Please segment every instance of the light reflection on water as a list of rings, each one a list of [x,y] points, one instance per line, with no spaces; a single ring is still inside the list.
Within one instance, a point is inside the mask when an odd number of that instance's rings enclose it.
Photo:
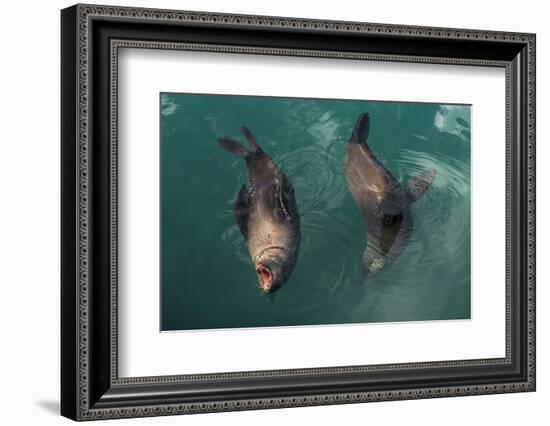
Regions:
[[[183,329],[424,320],[470,318],[470,161],[469,106],[329,100],[311,100],[225,96],[166,95],[160,106],[169,113],[163,115],[162,173],[163,195],[162,215],[163,285],[162,325],[164,330]],[[233,204],[239,188],[247,180],[245,162],[221,149],[215,142],[224,133],[244,142],[239,129],[243,124],[249,127],[262,147],[285,173],[294,187],[301,220],[301,243],[298,263],[289,281],[271,298],[260,293],[245,242],[234,221]],[[365,110],[371,114],[370,147],[377,157],[402,185],[422,170],[437,169],[437,178],[425,195],[412,205],[413,229],[409,244],[401,256],[372,279],[365,280],[361,260],[366,241],[365,224],[347,189],[344,173],[344,148],[358,115]]]

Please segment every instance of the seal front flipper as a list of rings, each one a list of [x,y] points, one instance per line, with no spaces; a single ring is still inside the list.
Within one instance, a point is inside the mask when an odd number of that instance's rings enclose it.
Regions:
[[[281,178],[276,187],[274,193],[274,201],[275,213],[280,219],[287,220],[294,220],[298,218],[298,210],[295,198],[294,191],[292,186],[284,174],[282,173]]]
[[[409,181],[406,187],[406,192],[409,203],[413,203],[414,202],[424,195],[424,194],[429,188],[435,179],[437,174],[436,170],[427,170],[422,172],[413,178]]]
[[[242,185],[239,191],[234,207],[234,213],[236,221],[241,233],[246,241],[248,234],[248,223],[250,207],[250,196],[249,192],[246,187],[246,185]]]

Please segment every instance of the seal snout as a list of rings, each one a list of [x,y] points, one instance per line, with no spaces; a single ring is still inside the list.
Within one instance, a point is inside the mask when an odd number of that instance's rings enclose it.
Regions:
[[[270,293],[273,281],[273,276],[269,268],[263,263],[259,263],[256,268],[256,272],[259,278],[260,286],[265,293]]]

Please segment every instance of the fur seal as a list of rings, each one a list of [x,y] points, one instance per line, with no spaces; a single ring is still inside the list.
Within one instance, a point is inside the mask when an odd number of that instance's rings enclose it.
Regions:
[[[300,220],[293,188],[286,176],[279,169],[270,157],[264,152],[248,129],[243,126],[242,131],[248,143],[249,148],[227,136],[217,139],[221,147],[245,160],[248,171],[247,185],[242,185],[234,205],[235,218],[241,232],[247,243],[250,255],[254,264],[260,287],[265,294],[275,292],[288,280],[297,262],[300,240]]]
[[[363,254],[363,263],[367,278],[375,275],[399,256],[407,246],[413,227],[410,206],[426,192],[436,177],[436,170],[430,170],[424,171],[409,181],[406,186],[402,186],[372,153],[367,142],[370,126],[370,117],[368,113],[363,113],[359,117],[351,136],[346,146],[345,163],[345,173],[348,187],[365,220],[367,229],[367,244]]]

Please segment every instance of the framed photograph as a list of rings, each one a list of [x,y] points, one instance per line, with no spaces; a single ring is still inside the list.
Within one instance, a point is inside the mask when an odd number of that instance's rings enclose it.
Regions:
[[[61,11],[62,89],[62,340],[61,413],[74,420],[85,420],[500,393],[535,390],[535,35],[531,34],[87,5],[77,5]]]

